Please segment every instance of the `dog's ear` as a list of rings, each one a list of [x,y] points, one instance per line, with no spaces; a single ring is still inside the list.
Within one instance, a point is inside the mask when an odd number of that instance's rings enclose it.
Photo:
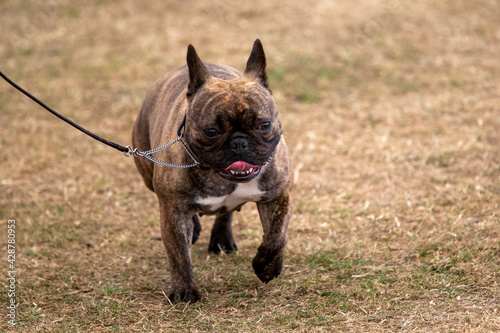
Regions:
[[[252,80],[256,81],[262,85],[270,91],[266,71],[266,60],[264,50],[261,42],[258,38],[254,43],[250,56],[247,62],[246,68],[244,72],[245,76]]]
[[[186,60],[189,72],[189,77],[190,81],[188,86],[187,95],[188,98],[192,96],[197,92],[199,88],[203,86],[210,77],[211,76],[208,70],[199,57],[195,49],[191,44],[188,47]]]

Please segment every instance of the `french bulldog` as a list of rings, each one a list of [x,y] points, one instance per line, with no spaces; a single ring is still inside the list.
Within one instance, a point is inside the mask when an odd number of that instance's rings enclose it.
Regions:
[[[167,296],[173,302],[183,301],[193,303],[200,300],[201,295],[194,278],[191,257],[191,246],[198,238],[201,228],[198,216],[205,214],[215,215],[208,251],[216,253],[230,253],[237,250],[231,227],[233,212],[239,211],[246,202],[256,202],[263,229],[263,240],[252,262],[253,269],[260,280],[266,283],[278,276],[282,272],[284,247],[287,239],[286,234],[291,212],[292,167],[287,146],[283,137],[277,109],[267,80],[265,55],[261,41],[256,39],[243,74],[231,67],[202,62],[192,44],[187,47],[187,65],[168,73],[159,79],[147,93],[134,127],[132,137],[133,145],[141,151],[146,151],[163,145],[174,140],[182,127],[184,134],[183,138],[186,150],[179,143],[155,154],[157,159],[179,164],[193,163],[189,153],[201,164],[191,168],[173,168],[153,163],[148,159],[137,157],[135,163],[147,187],[156,194],[159,202],[161,233],[171,269],[171,287]]]

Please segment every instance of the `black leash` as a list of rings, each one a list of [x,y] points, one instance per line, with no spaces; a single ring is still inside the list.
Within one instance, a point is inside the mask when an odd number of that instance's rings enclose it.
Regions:
[[[37,98],[18,85],[9,78],[0,70],[0,76],[15,88],[38,104],[54,115],[77,129],[91,137],[107,145],[120,151],[125,153],[129,152],[129,148],[110,141],[102,138],[95,134],[89,131],[67,118],[57,112],[45,104]]]
[[[98,141],[118,150],[123,153],[128,157],[132,156],[137,157],[144,157],[155,163],[170,167],[179,168],[188,168],[201,165],[192,154],[182,140],[183,135],[184,137],[183,128],[185,131],[186,115],[185,115],[183,120],[177,131],[178,137],[173,141],[161,147],[142,152],[137,149],[130,146],[123,146],[111,141],[102,138],[86,129],[60,114],[51,108],[7,77],[1,70],[0,72],[0,76],[15,88],[54,115],[77,129]],[[155,158],[151,155],[167,148],[178,142],[180,141],[184,149],[193,161],[193,164],[175,164],[159,160]]]

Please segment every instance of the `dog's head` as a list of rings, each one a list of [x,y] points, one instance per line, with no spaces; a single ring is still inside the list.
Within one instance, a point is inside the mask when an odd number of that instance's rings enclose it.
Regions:
[[[202,163],[217,171],[220,176],[231,181],[242,182],[249,181],[259,174],[260,170],[271,158],[281,136],[282,131],[278,116],[277,109],[268,86],[265,55],[261,42],[256,40],[246,66],[243,76],[235,76],[230,68],[203,64],[192,45],[188,46],[187,61],[190,81],[188,86],[187,97],[189,106],[187,118],[185,137],[187,142],[195,154]],[[208,69],[212,69],[219,75],[213,76]]]

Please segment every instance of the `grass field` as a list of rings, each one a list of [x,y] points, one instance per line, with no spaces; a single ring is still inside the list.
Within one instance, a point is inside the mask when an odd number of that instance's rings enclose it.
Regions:
[[[184,65],[187,44],[193,44],[203,60],[230,65],[243,70],[254,39],[261,38],[268,57],[268,73],[295,168],[294,207],[282,276],[264,286],[252,272],[251,261],[263,235],[254,204],[248,204],[235,217],[233,228],[239,251],[236,255],[209,255],[207,251],[212,218],[202,217],[203,234],[193,248],[194,272],[204,300],[193,305],[169,305],[165,296],[169,279],[166,252],[160,240],[157,199],[143,184],[132,159],[93,140],[61,122],[3,82],[0,86],[0,238],[2,265],[0,331],[42,332],[292,332],[396,332],[500,332],[500,7],[500,0],[459,1],[286,1],[137,1],[1,0],[0,5],[0,70],[56,109],[96,133],[124,145],[130,144],[132,126],[147,90],[161,74]],[[16,219],[17,326],[7,324],[7,220]]]

